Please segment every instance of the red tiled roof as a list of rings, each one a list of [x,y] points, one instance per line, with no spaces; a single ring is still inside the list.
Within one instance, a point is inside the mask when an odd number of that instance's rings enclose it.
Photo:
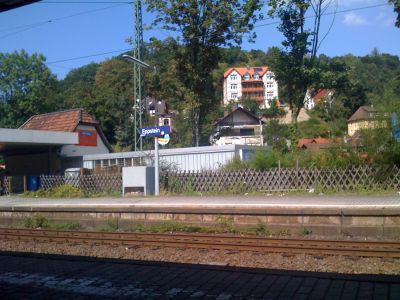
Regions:
[[[314,101],[317,102],[318,102],[326,96],[329,92],[329,90],[325,89],[319,89],[315,95],[313,97]]]
[[[229,68],[224,74],[224,78],[226,78],[231,72],[235,70],[236,71],[240,74],[239,75],[243,76],[247,73],[248,73],[252,76],[255,74],[253,73],[257,73],[261,76],[260,77],[264,75],[268,70],[268,67],[266,66],[260,66],[262,67],[248,67],[250,68],[244,67],[239,67]],[[259,71],[255,71],[255,68],[256,68],[262,69]]]
[[[98,122],[90,115],[81,109],[72,109],[68,110],[37,115],[33,116],[24,123],[19,129],[39,130],[58,131],[70,132],[74,132],[79,123],[87,124],[98,125]]]
[[[320,138],[305,138],[299,139],[297,147],[300,148],[308,144],[317,144],[319,145],[324,144],[328,144],[333,142],[333,140],[331,139],[326,138],[322,138],[318,137]]]

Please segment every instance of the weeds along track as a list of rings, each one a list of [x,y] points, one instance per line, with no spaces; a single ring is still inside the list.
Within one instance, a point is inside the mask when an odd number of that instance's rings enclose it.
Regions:
[[[168,247],[183,248],[191,248],[217,250],[229,250],[263,252],[275,252],[299,254],[299,253],[315,255],[340,255],[370,257],[383,257],[400,258],[400,242],[360,241],[321,240],[299,239],[284,239],[231,235],[227,236],[198,234],[166,234],[144,233],[101,232],[79,231],[72,231],[29,229],[18,229],[0,228],[0,240],[11,240],[79,244],[123,246],[131,247],[136,246]]]

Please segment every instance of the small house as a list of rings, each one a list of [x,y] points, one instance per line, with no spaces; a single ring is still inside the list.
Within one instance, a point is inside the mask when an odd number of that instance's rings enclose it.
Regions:
[[[220,146],[225,145],[245,145],[262,146],[263,142],[262,127],[264,123],[261,118],[255,115],[241,107],[238,107],[233,109],[230,113],[228,113],[214,124],[214,131],[210,139],[211,144]]]

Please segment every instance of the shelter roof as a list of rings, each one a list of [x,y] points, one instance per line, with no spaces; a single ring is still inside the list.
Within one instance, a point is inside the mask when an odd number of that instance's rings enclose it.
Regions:
[[[2,0],[4,1],[0,1],[0,12],[2,12],[16,8],[36,2],[41,1],[39,0]]]
[[[5,155],[30,152],[31,153],[38,151],[47,151],[49,146],[56,147],[66,145],[74,145],[78,143],[78,134],[74,132],[46,131],[40,130],[30,130],[12,129],[0,128],[0,154]]]

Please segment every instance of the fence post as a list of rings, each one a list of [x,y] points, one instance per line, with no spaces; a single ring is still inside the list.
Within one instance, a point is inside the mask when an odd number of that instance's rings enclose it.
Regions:
[[[298,192],[299,188],[299,168],[298,159],[296,159],[296,189]]]
[[[278,160],[278,192],[282,191],[281,190],[281,162],[282,161]]]

